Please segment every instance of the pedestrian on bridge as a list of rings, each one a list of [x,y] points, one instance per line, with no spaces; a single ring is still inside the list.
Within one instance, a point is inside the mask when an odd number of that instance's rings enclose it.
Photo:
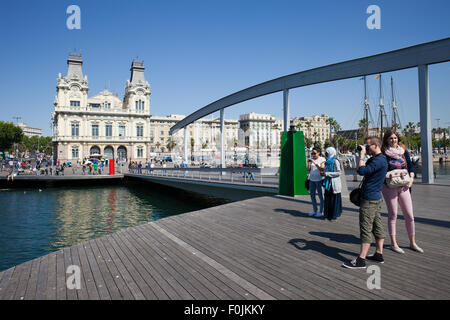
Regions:
[[[402,144],[398,133],[392,130],[385,131],[382,143],[382,152],[386,155],[389,171],[399,169],[406,169],[411,181],[405,186],[401,186],[393,188],[384,183],[382,192],[388,211],[388,229],[391,240],[391,249],[397,253],[403,254],[404,250],[399,247],[396,238],[396,225],[398,208],[399,204],[403,214],[408,235],[411,249],[420,253],[425,252],[415,243],[415,225],[413,211],[413,206],[411,196],[411,188],[415,178],[414,167],[411,158],[405,145]]]
[[[342,190],[341,177],[340,179],[342,168],[340,162],[337,158],[337,154],[335,149],[332,147],[326,148],[326,154],[327,160],[321,164],[321,175],[325,177],[322,183],[325,191],[324,210],[324,217],[330,221],[335,220],[341,216],[342,212],[342,199],[341,194]]]
[[[322,182],[323,178],[320,173],[321,164],[325,162],[325,158],[321,156],[321,152],[320,148],[314,147],[311,153],[312,158],[308,159],[307,165],[307,169],[309,173],[309,187],[310,195],[313,207],[313,211],[308,216],[323,217],[324,201],[322,189]],[[320,201],[320,211],[317,207],[316,196],[316,191]]]
[[[383,247],[385,235],[383,229],[380,213],[382,201],[381,189],[386,177],[387,169],[387,161],[381,150],[381,141],[376,137],[367,137],[365,146],[360,146],[360,152],[357,170],[358,174],[364,176],[364,180],[361,187],[361,194],[359,216],[359,221],[361,245],[359,256],[355,259],[343,264],[344,267],[352,269],[361,269],[366,268],[366,258],[379,263],[384,263],[383,254]],[[376,241],[376,251],[373,255],[367,256],[369,250],[372,242],[372,233]],[[371,157],[365,163],[364,158],[367,152]]]

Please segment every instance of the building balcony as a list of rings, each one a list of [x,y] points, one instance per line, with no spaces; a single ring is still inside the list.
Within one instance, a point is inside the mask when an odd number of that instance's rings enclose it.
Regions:
[[[134,143],[139,142],[146,143],[150,143],[150,137],[123,136],[56,136],[53,137],[53,142],[84,143]]]
[[[120,108],[120,109],[96,107],[74,107],[60,106],[55,108],[55,112],[61,113],[65,113],[77,115],[81,114],[94,115],[98,114],[105,115],[112,115],[116,116],[120,115],[127,116],[150,116],[150,115],[148,110],[141,111],[130,109],[124,109]]]

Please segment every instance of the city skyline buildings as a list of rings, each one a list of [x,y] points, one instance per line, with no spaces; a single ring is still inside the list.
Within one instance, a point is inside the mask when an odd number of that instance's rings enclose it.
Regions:
[[[81,9],[81,30],[68,30],[66,25],[68,1],[26,2],[20,3],[2,3],[0,32],[5,44],[1,56],[3,65],[0,84],[4,89],[0,118],[5,121],[13,121],[13,116],[19,116],[32,127],[42,128],[45,136],[51,135],[50,118],[55,89],[54,76],[62,69],[64,60],[60,58],[75,48],[85,57],[84,72],[89,75],[92,92],[101,92],[106,89],[121,96],[123,92],[123,83],[129,76],[126,66],[137,56],[146,63],[149,81],[152,85],[152,115],[189,114],[209,103],[234,92],[273,78],[299,71],[448,37],[450,28],[450,22],[444,16],[450,7],[448,1],[436,1],[431,4],[414,1],[377,1],[382,13],[381,30],[369,30],[366,26],[368,2],[337,3],[328,0],[319,4],[284,1],[282,6],[274,2],[260,3],[230,1],[226,3],[180,2],[163,3],[136,1],[129,3],[118,1],[113,3],[80,1],[76,3]],[[357,78],[290,90],[291,117],[311,116],[325,113],[337,120],[343,129],[353,129],[363,117],[363,84]],[[403,124],[418,121],[417,69],[383,74],[386,110],[390,101],[388,77],[394,76],[400,118]],[[448,110],[449,101],[450,63],[430,66],[431,119],[439,118],[441,127],[447,127],[450,120]],[[239,115],[253,112],[271,114],[282,118],[282,94],[273,94],[228,108],[225,112],[226,119],[239,119]],[[373,117],[378,113],[378,81],[368,76],[369,101]],[[417,32],[411,32],[411,22],[420,19],[421,24]],[[22,94],[23,86],[26,82],[26,94]]]

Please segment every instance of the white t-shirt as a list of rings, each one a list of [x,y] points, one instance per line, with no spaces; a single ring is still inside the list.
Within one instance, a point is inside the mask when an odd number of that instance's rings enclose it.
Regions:
[[[323,178],[324,177],[320,175],[320,172],[316,166],[312,163],[310,163],[311,170],[310,171],[310,175],[309,177],[310,181],[321,181]],[[319,157],[319,158],[315,160],[313,159],[318,166],[320,167],[321,164],[327,160],[323,157]]]

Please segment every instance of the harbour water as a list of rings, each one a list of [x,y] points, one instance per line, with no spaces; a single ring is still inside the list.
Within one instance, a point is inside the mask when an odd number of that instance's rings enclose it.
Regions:
[[[0,191],[0,271],[65,247],[72,246],[82,242],[126,228],[174,215],[197,210],[217,204],[218,199],[195,201],[190,198],[168,193],[158,192],[137,186],[111,186],[109,187],[70,188],[28,189],[9,189]]]
[[[448,162],[444,162],[442,163],[434,163],[434,165],[433,167],[436,174],[436,178],[437,180],[442,179],[450,180],[450,163]]]

